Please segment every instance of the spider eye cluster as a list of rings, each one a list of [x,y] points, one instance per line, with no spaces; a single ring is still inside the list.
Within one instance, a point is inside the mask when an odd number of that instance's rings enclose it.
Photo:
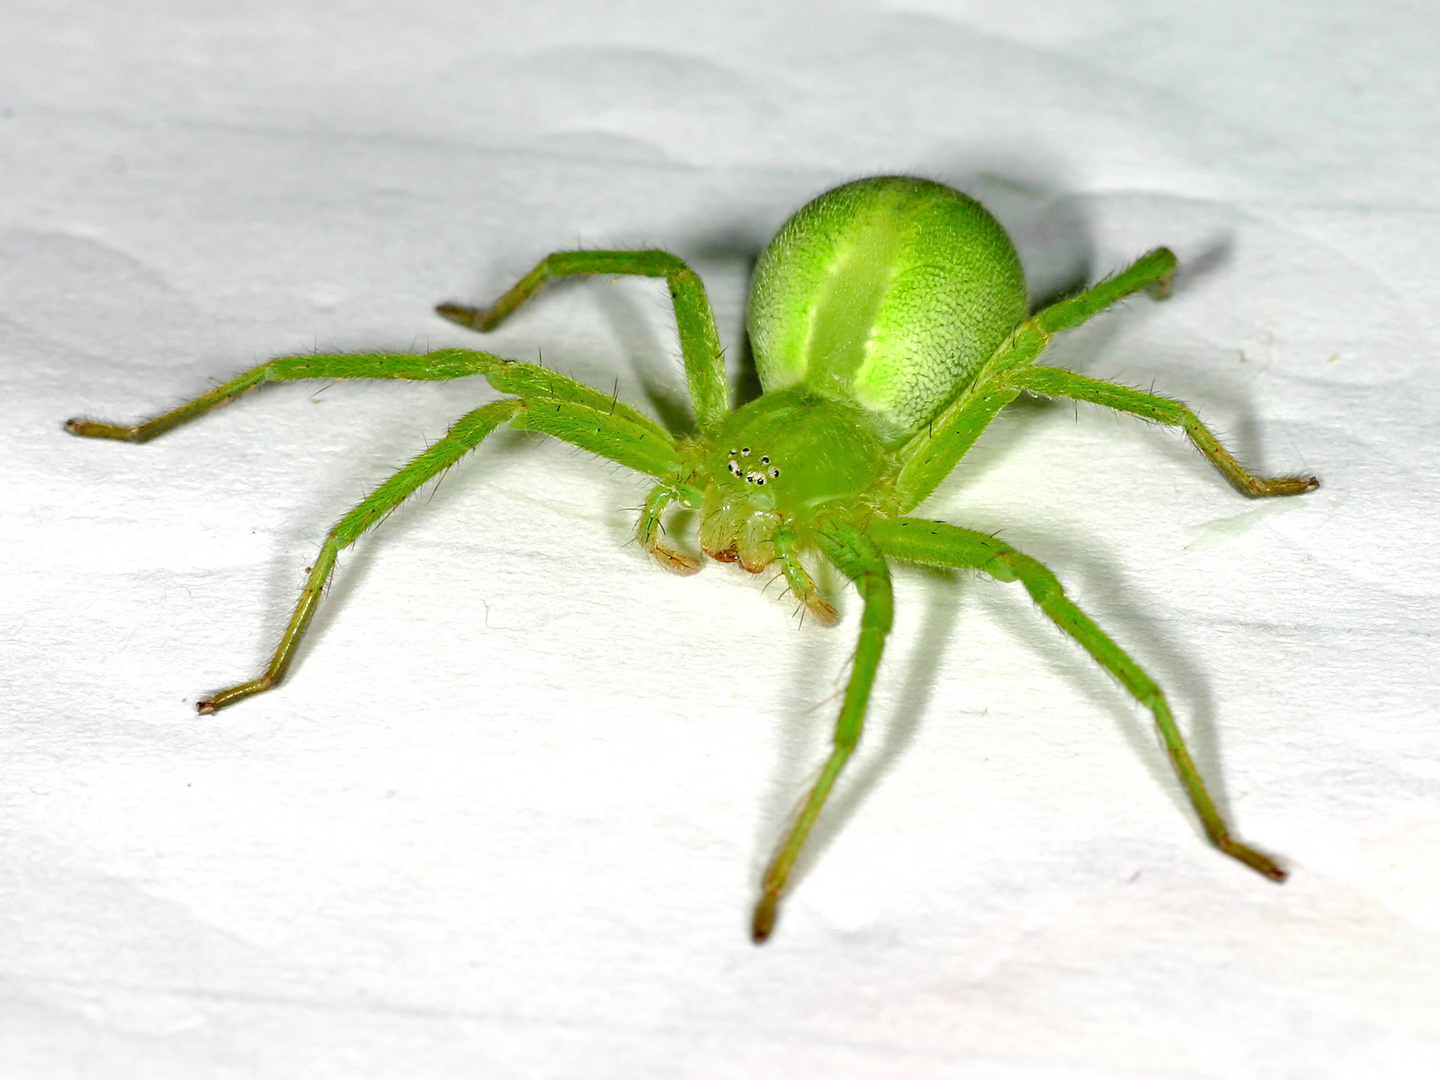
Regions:
[[[740,460],[752,456],[752,447],[731,448],[728,456],[727,467],[732,474],[758,486],[764,486],[768,480],[776,479],[781,475],[780,468],[772,465],[769,455],[759,455],[758,460],[759,468],[745,468],[751,463]]]

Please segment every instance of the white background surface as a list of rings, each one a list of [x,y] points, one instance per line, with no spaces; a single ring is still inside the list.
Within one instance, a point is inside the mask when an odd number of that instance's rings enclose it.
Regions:
[[[1440,732],[1434,659],[1440,223],[1440,26],[1431,3],[780,3],[715,5],[708,15],[668,3],[156,3],[1,4],[0,471],[0,1074],[43,1077],[1403,1077],[1440,1075]],[[708,281],[726,344],[737,358],[747,263],[786,214],[830,184],[875,172],[919,172],[971,190],[1011,228],[1039,295],[1110,271],[1165,242],[1185,267],[1168,305],[1137,301],[1058,342],[1051,362],[1189,400],[1257,471],[1318,473],[1319,492],[1279,504],[1245,502],[1173,433],[1088,407],[1022,403],[997,422],[924,511],[1000,535],[1053,567],[1079,602],[1162,682],[1240,833],[1293,870],[1278,888],[1207,848],[1140,710],[1011,585],[897,571],[898,618],[861,753],[824,822],[769,946],[745,935],[757,877],[795,799],[822,757],[855,628],[798,627],[790,606],[732,567],[673,579],[628,542],[643,481],[554,442],[501,436],[350,551],[285,687],[203,720],[192,701],[263,667],[326,527],[490,391],[484,384],[275,386],[146,446],[75,440],[60,429],[68,415],[142,419],[278,353],[482,344],[429,312],[438,299],[486,300],[555,247],[661,245],[693,261]],[[684,389],[662,289],[597,280],[553,288],[484,346],[574,374],[655,412]]]

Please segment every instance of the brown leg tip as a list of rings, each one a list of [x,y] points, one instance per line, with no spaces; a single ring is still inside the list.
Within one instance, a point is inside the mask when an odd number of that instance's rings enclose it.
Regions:
[[[488,331],[495,325],[494,320],[487,318],[487,312],[482,310],[461,305],[446,303],[436,305],[435,311],[440,316],[461,326],[480,331]]]
[[[1265,854],[1231,840],[1227,837],[1217,842],[1217,847],[1226,854],[1236,859],[1268,879],[1277,883],[1284,882],[1289,874]]]
[[[756,906],[752,922],[752,941],[757,945],[765,942],[772,933],[777,915],[778,895],[767,893],[761,897]]]
[[[196,704],[197,713],[201,715],[212,715],[215,711],[215,705],[213,701],[198,701]]]
[[[677,551],[666,546],[658,544],[649,551],[659,564],[669,571],[681,576],[688,576],[699,572],[701,565],[700,561],[684,553]]]
[[[806,608],[823,626],[832,627],[839,624],[840,619],[837,610],[820,596],[812,596],[803,601]]]
[[[1317,489],[1320,485],[1318,478],[1310,475],[1310,477],[1289,477],[1270,480],[1256,480],[1240,489],[1254,497],[1290,496],[1308,493]]]
[[[65,422],[64,429],[71,434],[83,437],[112,439],[131,442],[144,442],[149,436],[142,436],[143,426],[128,427],[97,421],[89,421],[73,417]]]

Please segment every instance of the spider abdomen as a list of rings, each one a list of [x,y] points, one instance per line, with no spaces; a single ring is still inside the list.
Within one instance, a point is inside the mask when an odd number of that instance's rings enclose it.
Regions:
[[[759,259],[750,291],[749,330],[758,373],[766,393],[803,383],[822,396],[851,401],[866,410],[882,440],[897,444],[924,425],[976,372],[1027,315],[1027,293],[1020,262],[1004,229],[980,204],[952,188],[914,177],[873,177],[832,189],[805,206],[787,221]]]

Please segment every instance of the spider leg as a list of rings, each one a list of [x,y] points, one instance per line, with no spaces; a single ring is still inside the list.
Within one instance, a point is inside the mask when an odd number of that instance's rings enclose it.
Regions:
[[[1175,257],[1168,249],[1159,248],[1138,259],[1131,267],[1077,295],[1047,307],[1020,324],[990,359],[981,366],[961,392],[899,450],[902,467],[895,485],[901,511],[907,513],[927,497],[952,470],[998,412],[1021,392],[1013,381],[1015,372],[1033,363],[1043,353],[1054,333],[1079,325],[1117,301],[1144,288],[1162,296],[1175,270]]]
[[[222,691],[198,705],[200,713],[208,713],[275,686],[283,677],[334,566],[336,556],[425,483],[454,465],[504,422],[518,429],[544,432],[631,468],[659,475],[673,471],[677,462],[674,447],[624,416],[602,413],[570,397],[544,396],[537,385],[535,396],[504,399],[479,408],[461,418],[446,435],[391,477],[351,511],[331,531],[322,546],[291,619],[269,666],[259,678]],[[504,374],[519,381],[538,373],[548,378],[544,388],[553,394],[560,394],[555,374],[534,367],[529,373],[510,370],[518,365],[507,365]],[[565,390],[597,393],[567,379]]]
[[[1241,466],[1185,403],[1055,368],[1007,365],[1010,369],[1001,381],[1013,388],[1047,396],[1060,396],[1091,402],[1183,429],[1197,448],[1239,491],[1255,497],[1304,493],[1319,486],[1315,477],[1257,478]],[[1029,322],[1046,336],[1081,324],[1121,298],[1147,287],[1163,298],[1175,271],[1175,257],[1163,247],[1141,258],[1127,270],[1074,297],[1059,302],[1037,313]]]
[[[729,412],[728,384],[713,314],[701,279],[682,259],[661,250],[585,250],[553,253],[542,260],[488,309],[447,303],[436,306],[437,313],[458,324],[481,332],[493,329],[552,278],[586,274],[632,275],[665,279],[672,299],[689,390],[697,423],[702,431],[719,421]]]
[[[449,349],[423,354],[348,354],[278,357],[187,403],[148,422],[132,426],[72,419],[65,426],[74,435],[143,442],[239,397],[263,383],[315,379],[367,378],[371,379],[444,380],[483,374],[495,389],[526,398],[535,407],[513,421],[512,426],[543,431],[651,475],[662,476],[673,470],[676,454],[674,440],[660,426],[624,402],[559,373],[527,363],[509,361],[492,354],[471,350]]]
[[[337,554],[371,528],[417,489],[453,465],[500,425],[513,417],[525,404],[514,398],[488,404],[462,417],[443,437],[381,485],[332,528],[316,558],[290,620],[268,667],[260,677],[221,691],[197,703],[198,712],[208,714],[277,685],[284,676],[334,568]]]
[[[764,874],[761,893],[753,915],[752,937],[757,944],[767,939],[773,929],[779,902],[795,863],[834,784],[858,742],[862,729],[870,692],[893,617],[893,598],[888,567],[882,554],[857,528],[840,522],[823,522],[816,528],[816,541],[828,557],[851,579],[864,602],[860,633],[851,673],[837,723],[831,753]]]
[[[213,390],[153,419],[134,426],[75,419],[66,422],[66,430],[80,436],[106,438],[141,443],[230,402],[267,382],[310,379],[387,378],[410,380],[447,380],[483,373],[488,367],[504,362],[488,354],[458,350],[445,350],[429,354],[391,354],[315,355],[280,357],[257,366]]]
[[[1071,398],[1104,406],[1167,425],[1182,428],[1196,447],[1242,493],[1255,497],[1301,494],[1315,489],[1319,483],[1315,477],[1258,478],[1245,469],[1183,402],[1055,368],[1033,366],[1011,372],[1004,380],[1009,386],[1043,396]]]
[[[906,517],[871,522],[867,534],[885,554],[901,559],[940,566],[979,569],[1002,581],[1020,581],[1043,612],[1078,643],[1152,713],[1168,755],[1209,838],[1217,848],[1274,881],[1283,881],[1287,874],[1270,857],[1235,840],[1213,802],[1179,732],[1163,692],[1145,672],[1065,595],[1061,584],[1044,565],[991,536],[944,523]]]
[[[775,541],[778,561],[791,590],[804,606],[822,625],[831,626],[839,622],[839,617],[834,607],[825,600],[799,558],[797,542],[793,532],[787,525],[776,531]]]
[[[73,434],[142,442],[229,402],[265,382],[311,379],[372,378],[439,380],[483,374],[496,389],[520,395],[484,406],[462,417],[447,434],[375,490],[333,528],[321,548],[290,621],[267,669],[260,677],[222,691],[197,706],[205,714],[275,686],[282,679],[331,574],[337,555],[420,487],[456,463],[501,424],[549,434],[625,466],[662,478],[676,473],[680,460],[674,440],[656,423],[624,403],[565,376],[534,365],[508,361],[484,352],[451,349],[425,354],[370,354],[281,357],[263,364],[212,391],[150,421],[132,426],[72,419],[66,426]]]
[[[685,575],[696,573],[700,568],[699,560],[668,545],[660,538],[661,520],[668,505],[678,497],[679,492],[674,485],[662,483],[653,487],[646,500],[636,528],[636,541],[664,567],[678,574]]]
[[[1019,396],[1019,391],[1004,384],[998,376],[992,375],[972,383],[924,429],[901,448],[899,456],[902,463],[895,487],[899,511],[907,512],[915,508],[952,472],[960,460],[1002,408]]]
[[[1176,268],[1176,258],[1169,249],[1161,247],[1149,252],[1123,271],[1104,280],[1076,295],[1057,302],[1034,314],[1030,320],[1047,336],[1080,325],[1121,299],[1143,289],[1149,289],[1158,300],[1167,296]]]

